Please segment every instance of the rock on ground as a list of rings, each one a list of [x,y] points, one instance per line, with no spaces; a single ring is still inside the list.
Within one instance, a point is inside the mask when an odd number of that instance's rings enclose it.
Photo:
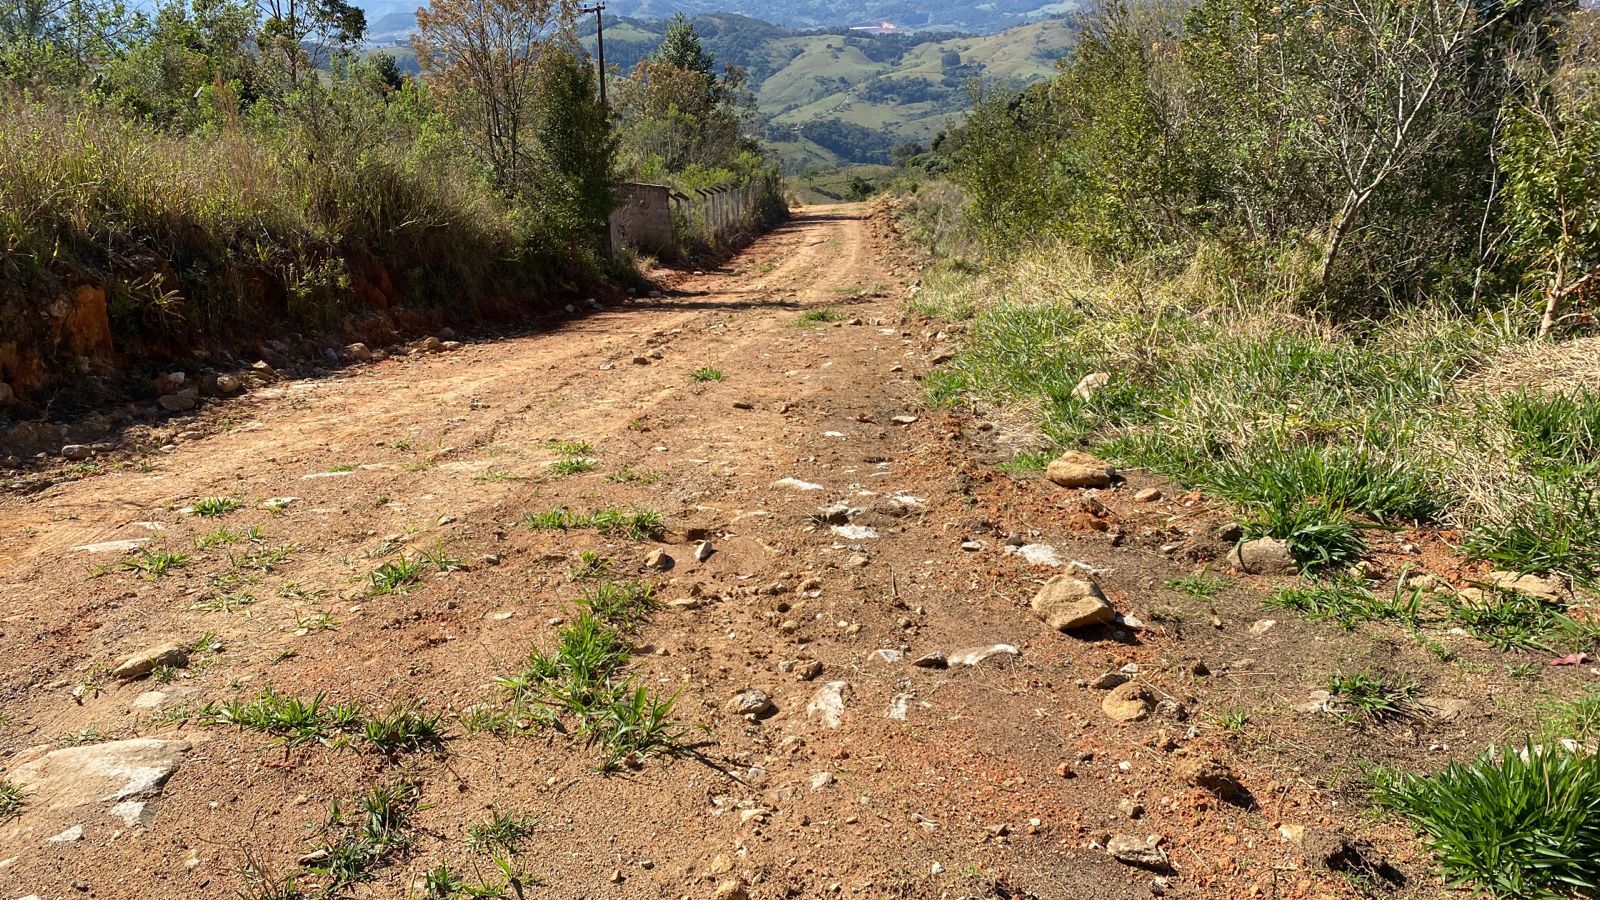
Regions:
[[[113,677],[122,680],[134,680],[148,675],[159,666],[184,667],[188,661],[188,653],[184,648],[176,644],[166,644],[145,649],[126,658],[112,671]]]
[[[969,648],[955,652],[949,656],[947,662],[949,666],[962,666],[973,667],[985,664],[999,665],[1010,661],[1021,653],[1017,647],[1007,644],[995,644],[985,646]]]
[[[1125,864],[1156,870],[1165,870],[1170,866],[1166,852],[1159,845],[1158,838],[1153,837],[1142,839],[1126,835],[1114,835],[1108,840],[1106,850],[1116,860]]]
[[[1098,586],[1092,582],[1066,575],[1050,578],[1032,600],[1031,607],[1034,613],[1054,630],[1065,631],[1110,623],[1115,617],[1115,611]]]
[[[1067,451],[1048,465],[1045,476],[1052,482],[1062,487],[1075,488],[1107,487],[1111,484],[1116,472],[1107,462],[1092,455],[1078,451]]]
[[[1244,542],[1235,547],[1228,556],[1228,562],[1243,572],[1251,574],[1282,575],[1294,575],[1300,571],[1287,543],[1275,538],[1265,537]]]
[[[1154,705],[1154,696],[1144,685],[1136,681],[1131,681],[1112,689],[1102,701],[1102,710],[1108,717],[1121,722],[1133,722],[1141,720],[1148,716]]]
[[[817,692],[806,708],[807,718],[817,718],[824,727],[836,728],[842,725],[846,699],[851,690],[849,682],[835,681],[824,684]]]
[[[30,805],[58,811],[105,803],[109,811],[132,824],[147,824],[142,801],[158,797],[169,778],[176,772],[191,746],[182,741],[140,738],[54,750],[16,767],[7,778],[28,795]]]

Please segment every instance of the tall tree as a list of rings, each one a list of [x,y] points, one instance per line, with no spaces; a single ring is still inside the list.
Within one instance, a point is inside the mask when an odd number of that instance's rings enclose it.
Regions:
[[[264,58],[273,64],[289,90],[298,87],[306,75],[328,60],[331,54],[351,51],[364,40],[367,24],[363,9],[342,0],[258,0],[261,16],[261,28],[257,40]]]
[[[714,57],[703,48],[700,37],[693,24],[680,11],[668,25],[662,42],[653,58],[656,62],[698,73],[709,79],[714,78]]]
[[[417,11],[417,30],[411,39],[420,65],[455,121],[471,138],[503,189],[514,192],[521,177],[530,173],[537,144],[532,134],[538,109],[536,67],[544,53],[574,53],[574,25],[579,6],[572,0],[432,0],[429,6]]]

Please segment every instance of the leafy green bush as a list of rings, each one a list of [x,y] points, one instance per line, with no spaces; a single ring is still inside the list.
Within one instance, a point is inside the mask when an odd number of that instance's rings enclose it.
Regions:
[[[1600,754],[1574,752],[1553,743],[1521,752],[1502,747],[1469,764],[1452,763],[1434,776],[1391,778],[1379,787],[1376,797],[1380,805],[1402,814],[1424,835],[1453,886],[1473,886],[1505,898],[1548,898],[1591,895],[1600,890]]]

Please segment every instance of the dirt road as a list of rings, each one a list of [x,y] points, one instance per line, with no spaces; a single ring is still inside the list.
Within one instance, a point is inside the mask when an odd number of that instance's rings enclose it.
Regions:
[[[351,891],[356,897],[418,896],[422,874],[444,864],[469,875],[496,870],[466,843],[468,827],[496,811],[532,815],[538,824],[516,860],[533,896],[574,897],[973,897],[1315,896],[1350,893],[1345,877],[1319,864],[1300,832],[1350,825],[1385,843],[1394,863],[1419,875],[1414,845],[1391,829],[1351,821],[1329,781],[1296,772],[1308,758],[1337,765],[1355,751],[1318,735],[1243,747],[1199,712],[1298,699],[1296,654],[1325,635],[1281,626],[1270,650],[1250,631],[1257,600],[1219,601],[1161,618],[1177,601],[1160,585],[1191,568],[1162,545],[1202,540],[1222,519],[1192,497],[1135,504],[1139,478],[1093,497],[993,473],[999,430],[980,416],[926,410],[920,381],[945,346],[934,325],[905,316],[908,271],[885,219],[843,206],[806,209],[719,271],[684,278],[662,297],[619,305],[534,336],[476,342],[448,352],[395,357],[318,380],[279,382],[200,413],[171,451],[133,457],[34,496],[0,498],[0,739],[6,772],[27,776],[20,813],[0,824],[0,896],[234,897],[248,864],[286,873],[310,846],[331,802],[399,781],[420,786],[417,835]],[[674,718],[697,726],[698,753],[601,773],[597,748],[549,729],[509,738],[467,730],[456,714],[503,696],[496,683],[574,618],[575,570],[603,559],[618,577],[652,582],[662,603],[635,635],[628,670],[663,697],[679,693]],[[444,748],[386,756],[357,748],[287,747],[195,715],[206,704],[266,691],[384,708],[415,702],[447,716]],[[1094,572],[1126,622],[1078,639],[1051,631],[1026,609],[1040,581],[1063,572]],[[609,508],[659,511],[665,530],[655,539],[528,527],[527,513]],[[1088,681],[1131,664],[1167,704],[1131,726],[1111,721]],[[192,649],[187,665],[124,682],[109,671],[128,655],[172,642]],[[429,553],[458,560],[391,594],[374,594],[372,571]],[[1255,800],[1225,803],[1184,772],[1223,757]],[[1158,837],[1167,870],[1118,863],[1102,848],[1111,836]],[[143,762],[97,760],[91,751],[136,737]],[[727,704],[745,690],[763,691],[773,708],[745,717]],[[162,574],[123,567],[131,559],[158,568],[161,550],[187,555]],[[211,518],[188,510],[218,496],[244,505]],[[911,665],[936,650],[951,658],[947,669]],[[962,666],[958,652],[986,648],[984,662]],[[646,564],[651,551],[665,551],[668,570]],[[1036,544],[1032,562],[1006,543]]]

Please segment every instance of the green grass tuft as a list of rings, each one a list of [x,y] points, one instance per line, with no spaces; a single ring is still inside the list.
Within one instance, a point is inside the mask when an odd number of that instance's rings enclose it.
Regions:
[[[243,504],[236,499],[225,497],[210,497],[195,501],[191,506],[191,511],[195,516],[208,518],[221,516],[241,508]]]
[[[1399,681],[1389,677],[1358,673],[1354,674],[1335,673],[1329,676],[1325,686],[1341,710],[1354,717],[1376,722],[1382,722],[1410,716],[1414,712],[1417,687],[1413,683]]]
[[[726,376],[722,370],[711,367],[703,367],[693,372],[690,377],[692,381],[704,383],[707,382],[720,382],[725,380]]]
[[[1555,744],[1518,751],[1506,746],[1466,764],[1452,763],[1431,777],[1403,776],[1381,779],[1374,794],[1380,806],[1400,814],[1422,833],[1453,887],[1474,887],[1503,898],[1543,898],[1593,896],[1600,891],[1600,754],[1569,751]]]
[[[25,803],[25,798],[22,790],[19,786],[7,781],[0,781],[0,824],[19,814]]]
[[[810,327],[844,320],[846,315],[831,307],[824,307],[805,311],[796,319],[795,324],[799,327]]]
[[[174,570],[188,565],[190,561],[190,554],[161,550],[141,549],[123,563],[123,568],[141,573],[147,578],[153,580],[164,576]]]

